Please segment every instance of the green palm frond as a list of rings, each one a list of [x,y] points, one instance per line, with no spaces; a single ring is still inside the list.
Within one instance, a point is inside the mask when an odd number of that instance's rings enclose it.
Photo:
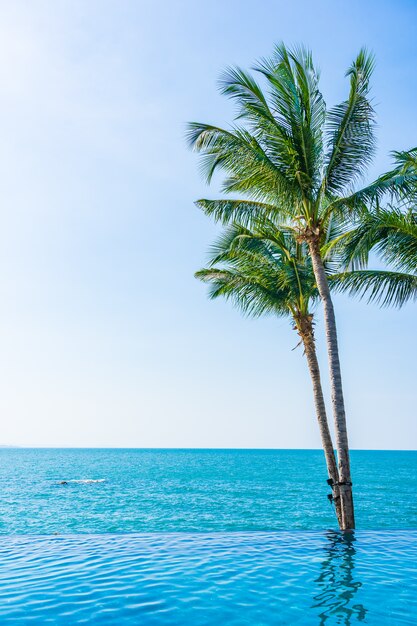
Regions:
[[[368,303],[374,302],[382,306],[393,306],[400,307],[409,302],[417,300],[417,274],[411,274],[379,270],[358,270],[334,275],[330,277],[329,282],[333,290],[346,293],[350,295],[357,296],[361,299],[366,298]]]
[[[281,220],[294,218],[291,212],[286,206],[283,207],[272,204],[257,202],[250,200],[241,200],[223,199],[217,200],[201,199],[195,202],[196,206],[203,210],[206,215],[223,224],[237,223],[249,228],[261,222],[265,219],[276,219]]]
[[[417,147],[416,147],[407,151],[394,151],[392,154],[397,165],[397,169],[403,173],[409,172],[414,173],[417,171]]]
[[[321,245],[321,253],[324,263],[326,272],[328,276],[339,271],[344,259],[344,246],[347,235],[346,224],[341,220],[337,214],[329,214],[324,234]]]
[[[369,81],[374,68],[374,57],[363,48],[345,75],[350,76],[351,83],[349,96],[347,100],[336,106],[329,111],[326,118],[326,127],[328,150],[326,157],[326,168],[324,181],[325,189],[333,194],[341,192],[351,186],[363,175],[375,152],[374,119],[374,111],[369,100]]]
[[[247,253],[260,253],[263,259],[271,257],[284,258],[287,262],[294,258],[301,263],[309,262],[307,257],[305,244],[297,242],[296,237],[291,230],[282,229],[278,229],[274,223],[268,220],[264,220],[250,229],[245,227],[240,224],[234,223],[226,228],[215,243],[211,246],[212,257],[210,263],[217,263],[222,255],[226,255],[230,260],[234,254],[239,256],[242,250]]]
[[[253,116],[254,120],[264,117],[267,121],[274,122],[274,118],[272,113],[269,108],[267,100],[264,95],[261,88],[251,75],[240,68],[235,67],[231,67],[226,69],[220,78],[219,82],[221,93],[235,99],[237,103],[239,117],[249,117]]]
[[[279,168],[255,136],[243,127],[237,127],[229,131],[205,124],[193,123],[189,124],[187,136],[190,145],[201,154],[201,170],[208,182],[210,182],[215,171],[220,168],[227,172],[228,176],[223,183],[223,191],[227,193],[237,191],[250,194],[253,199],[264,200],[269,197],[276,197],[282,195],[296,201],[297,190],[286,176],[286,172]]]
[[[266,314],[275,314],[279,316],[289,316],[289,311],[284,298],[282,298],[280,293],[274,290],[269,289],[257,280],[235,269],[227,269],[210,268],[208,269],[203,269],[195,273],[195,277],[205,282],[210,284],[209,297],[215,299],[221,296],[232,301],[235,306],[244,314],[251,317],[259,317]]]
[[[385,262],[397,269],[409,272],[417,272],[417,210],[413,208],[404,211],[397,207],[390,206],[387,208],[374,210],[363,214],[359,223],[345,238],[343,256],[344,264],[362,267],[367,265],[370,253],[373,249]]]
[[[292,178],[302,190],[304,197],[311,199],[320,182],[321,161],[323,153],[323,128],[325,117],[325,104],[318,86],[319,75],[314,66],[311,53],[302,47],[289,50],[281,43],[275,49],[273,56],[269,59],[262,59],[255,68],[259,72],[266,78],[269,90],[270,107],[279,123],[286,133],[288,156],[293,165],[290,170]]]
[[[293,180],[295,172],[300,171],[300,166],[295,152],[291,132],[283,121],[270,107],[266,97],[251,75],[238,68],[229,68],[223,75],[220,82],[222,93],[234,99],[238,105],[238,120],[245,123],[250,132],[254,136],[273,163],[287,180]]]
[[[345,197],[335,197],[330,204],[330,211],[338,213],[343,216],[348,215],[348,216],[355,215],[360,217],[361,213],[380,208],[384,197],[401,204],[405,201],[412,201],[417,202],[417,147],[407,152],[393,152],[394,162],[394,168],[380,176],[375,181]]]
[[[277,230],[273,223],[263,222],[257,230],[250,230],[235,223],[226,228],[211,249],[210,267],[196,273],[196,277],[211,284],[210,297],[216,298],[222,295],[230,299],[247,315],[258,316],[267,312],[283,316],[293,317],[297,313],[306,315],[310,313],[309,309],[316,301],[318,296],[310,259],[305,255],[305,244],[299,244],[291,232]]]

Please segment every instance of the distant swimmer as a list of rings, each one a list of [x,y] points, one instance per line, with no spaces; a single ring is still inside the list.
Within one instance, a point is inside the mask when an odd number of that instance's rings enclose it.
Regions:
[[[67,481],[65,480],[59,481],[59,485],[80,484],[90,484],[101,483],[105,482],[105,479],[101,478],[99,479],[71,479]]]

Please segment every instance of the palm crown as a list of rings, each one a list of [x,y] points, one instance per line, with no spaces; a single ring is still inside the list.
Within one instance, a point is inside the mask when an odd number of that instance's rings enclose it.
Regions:
[[[221,91],[237,102],[239,124],[228,130],[204,124],[194,123],[190,125],[188,134],[191,145],[202,154],[202,167],[208,182],[219,167],[228,173],[223,185],[223,191],[227,193],[237,192],[245,194],[247,200],[200,200],[197,204],[207,213],[224,222],[236,220],[247,224],[252,218],[271,214],[309,229],[319,229],[329,218],[332,212],[345,210],[352,207],[356,196],[352,189],[363,174],[374,153],[374,112],[369,99],[369,81],[374,65],[373,57],[363,49],[347,72],[350,79],[350,90],[348,99],[328,111],[319,88],[319,76],[309,52],[302,48],[290,51],[283,45],[278,45],[272,58],[262,60],[254,69],[266,79],[267,93],[263,91],[252,76],[240,69],[228,69],[221,79]]]
[[[201,123],[190,123],[188,130],[188,138],[191,146],[202,155],[201,167],[208,183],[216,170],[221,169],[227,173],[221,189],[226,193],[241,193],[245,199],[198,200],[197,204],[207,214],[222,222],[238,221],[247,225],[253,219],[270,214],[297,225],[300,232],[318,234],[333,213],[350,216],[373,203],[377,204],[386,192],[399,196],[415,192],[417,179],[417,149],[394,153],[395,167],[365,187],[355,190],[375,152],[375,115],[370,98],[370,80],[374,67],[374,57],[363,48],[345,75],[350,78],[350,91],[347,100],[328,110],[319,88],[319,74],[313,63],[311,53],[304,48],[288,49],[280,43],[271,58],[261,60],[253,70],[264,78],[267,86],[264,91],[253,76],[239,68],[230,68],[221,76],[220,91],[237,102],[237,124],[228,129]]]
[[[295,319],[310,314],[310,305],[319,297],[309,257],[305,254],[305,244],[298,243],[291,234],[276,230],[270,221],[266,220],[254,232],[237,224],[229,226],[212,249],[211,267],[196,272],[196,277],[211,284],[210,297],[215,298],[222,296],[233,301],[245,314],[257,317],[269,313],[281,316],[291,316]]]

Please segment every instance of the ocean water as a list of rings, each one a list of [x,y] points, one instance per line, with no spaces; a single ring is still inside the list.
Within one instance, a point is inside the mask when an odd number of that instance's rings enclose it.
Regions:
[[[335,515],[327,500],[326,471],[321,451],[153,450],[49,450],[1,449],[0,460],[0,624],[23,626],[27,624],[144,626],[151,625],[293,625],[409,625],[417,623],[417,452],[353,452],[352,459],[358,530],[346,536],[336,531]]]
[[[335,527],[334,512],[327,499],[326,470],[322,451],[296,450],[194,450],[0,449],[0,534],[104,533],[125,532],[200,532],[300,530],[319,530]],[[392,529],[417,529],[417,452],[388,452],[352,451],[352,467],[358,528],[371,530]]]

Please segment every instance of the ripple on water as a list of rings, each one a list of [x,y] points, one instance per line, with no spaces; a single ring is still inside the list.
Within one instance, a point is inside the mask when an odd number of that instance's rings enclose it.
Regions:
[[[417,611],[417,531],[397,532],[359,532],[347,539],[336,533],[251,533],[104,535],[42,537],[17,536],[0,538],[0,624],[133,624],[202,625],[206,624],[305,625],[360,624],[391,625],[414,624]]]

